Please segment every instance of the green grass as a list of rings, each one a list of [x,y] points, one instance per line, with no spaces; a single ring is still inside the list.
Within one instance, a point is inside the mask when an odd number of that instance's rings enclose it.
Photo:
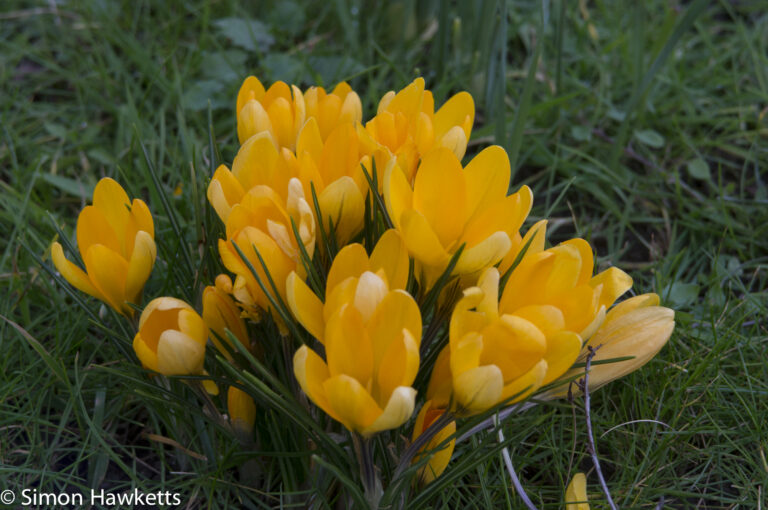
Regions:
[[[768,221],[768,16],[760,2],[588,2],[584,12],[577,2],[482,2],[441,9],[441,2],[262,2],[256,10],[240,2],[191,2],[38,2],[5,1],[0,12],[0,230],[0,315],[0,433],[0,489],[79,492],[90,488],[171,490],[194,508],[301,506],[311,492],[285,450],[304,460],[312,453],[279,433],[281,416],[266,411],[259,453],[245,450],[201,413],[198,396],[177,380],[169,391],[146,377],[126,344],[119,319],[90,298],[85,309],[39,264],[58,228],[71,237],[78,213],[101,175],[115,176],[132,195],[145,197],[155,216],[160,254],[145,296],[175,295],[199,304],[199,291],[215,277],[216,219],[204,202],[204,187],[217,161],[231,162],[235,152],[234,97],[244,76],[329,85],[348,78],[364,100],[364,117],[370,117],[380,96],[422,74],[439,102],[463,88],[475,95],[478,111],[470,153],[492,142],[504,145],[515,163],[514,187],[528,183],[536,197],[530,220],[550,216],[550,243],[582,235],[595,246],[600,267],[616,264],[634,275],[636,293],[655,291],[676,311],[677,327],[667,347],[643,369],[594,393],[592,417],[603,470],[615,501],[623,508],[654,508],[661,499],[671,508],[755,508],[768,500]],[[516,468],[530,497],[539,508],[560,508],[565,486],[575,470],[587,471],[589,496],[599,508],[603,499],[587,453],[583,409],[579,400],[538,407],[511,419],[503,426]],[[412,507],[519,508],[492,431],[459,445],[449,470],[426,491],[411,495]],[[142,144],[159,177],[160,191],[151,183]],[[186,242],[181,243],[160,196],[162,192]],[[194,454],[158,441],[158,436],[172,439]],[[261,460],[239,473],[236,466],[253,457]]]

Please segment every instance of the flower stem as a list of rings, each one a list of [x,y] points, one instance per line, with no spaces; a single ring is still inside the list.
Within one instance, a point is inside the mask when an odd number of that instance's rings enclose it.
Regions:
[[[352,433],[352,439],[360,470],[360,474],[364,489],[364,493],[371,509],[377,509],[382,495],[381,483],[377,479],[376,472],[373,460],[373,454],[372,443],[370,439],[363,437],[356,433]]]

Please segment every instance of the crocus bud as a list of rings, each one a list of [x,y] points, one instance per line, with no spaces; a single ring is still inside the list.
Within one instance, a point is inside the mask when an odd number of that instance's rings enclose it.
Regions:
[[[230,422],[235,432],[242,440],[247,441],[251,439],[256,412],[255,404],[252,398],[245,392],[234,386],[230,386],[227,395],[227,406]]]
[[[244,346],[249,347],[249,341],[246,326],[243,320],[239,309],[230,295],[232,290],[232,283],[228,275],[220,274],[215,281],[215,286],[209,286],[204,289],[202,298],[203,304],[203,318],[210,331],[210,337],[213,343],[226,358],[231,361],[230,351],[224,347],[222,342],[229,344],[230,348],[234,349],[226,333],[228,329]]]
[[[419,470],[418,479],[420,484],[425,485],[441,475],[448,465],[455,447],[455,439],[450,440],[447,444],[443,444],[447,438],[456,432],[456,422],[452,421],[444,427],[422,448],[414,459],[414,463],[418,462],[423,455],[429,454],[430,458],[426,465]],[[431,399],[423,405],[416,419],[412,438],[413,442],[433,424],[447,409],[435,408]],[[441,450],[436,449],[442,445]]]
[[[568,510],[589,510],[590,507],[587,501],[586,484],[586,478],[584,473],[576,473],[567,487],[565,496],[566,508]]]
[[[160,297],[150,302],[141,314],[138,331],[133,342],[133,347],[144,367],[165,375],[197,375],[203,373],[203,366],[208,330],[202,318],[184,301],[170,297]]]
[[[595,389],[611,381],[624,376],[640,368],[656,355],[669,339],[674,328],[674,311],[668,308],[659,306],[659,296],[655,294],[645,294],[628,299],[615,306],[607,313],[605,321],[589,341],[588,345],[595,347],[600,346],[593,359],[589,377],[589,389]],[[634,356],[629,360],[600,364],[593,364],[598,361],[627,356]]]

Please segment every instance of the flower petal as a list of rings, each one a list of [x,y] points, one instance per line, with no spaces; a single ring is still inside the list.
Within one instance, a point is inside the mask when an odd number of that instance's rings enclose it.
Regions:
[[[588,242],[580,238],[575,238],[563,242],[562,245],[567,245],[576,248],[580,254],[581,262],[581,269],[577,281],[577,285],[585,284],[591,279],[594,268],[594,260],[593,251]]]
[[[450,346],[446,346],[440,352],[434,364],[427,391],[427,398],[433,401],[436,407],[446,407],[449,403],[452,392],[452,387],[453,383],[450,365]]]
[[[509,398],[514,397],[510,403],[518,402],[526,398],[541,386],[547,371],[547,361],[541,360],[528,372],[519,378],[504,386],[501,399],[499,400],[505,400]]]
[[[133,348],[143,367],[147,368],[154,371],[158,371],[157,364],[158,364],[157,357],[157,353],[147,345],[139,332],[135,336],[133,342]]]
[[[103,213],[94,206],[87,206],[80,212],[77,222],[76,234],[78,247],[82,258],[84,261],[89,248],[93,245],[98,244],[103,245],[117,253],[121,253],[125,242],[120,240],[112,226],[108,223],[107,219]]]
[[[593,365],[589,380],[590,389],[597,388],[613,380],[623,376],[639,368],[652,359],[667,342],[674,328],[674,310],[658,306],[639,307],[618,317],[610,317],[610,312],[604,323],[587,343],[593,346],[601,345],[592,361],[597,361],[634,355],[634,359],[597,365]]]
[[[480,271],[496,264],[504,257],[511,247],[511,241],[507,233],[502,231],[497,231],[479,243],[471,247],[465,247],[454,269],[454,274],[469,274]]]
[[[338,416],[331,406],[326,394],[323,384],[330,376],[326,363],[315,352],[304,345],[295,352],[293,363],[294,373],[304,393],[319,407],[334,419],[340,421]]]
[[[594,276],[589,282],[590,286],[595,287],[602,284],[603,288],[601,293],[599,302],[601,306],[609,307],[613,304],[615,300],[631,288],[633,284],[632,277],[620,269],[615,267],[611,267]]]
[[[233,161],[231,171],[240,183],[245,192],[258,185],[267,185],[281,196],[285,196],[287,192],[287,186],[290,175],[286,175],[280,161],[282,159],[271,138],[266,132],[251,137],[242,144]]]
[[[413,192],[403,171],[397,163],[396,159],[392,158],[389,162],[384,173],[384,197],[388,213],[394,226],[399,229],[401,228],[401,218],[404,212],[412,208],[413,204]]]
[[[522,376],[544,356],[547,348],[546,337],[534,324],[520,317],[512,315],[505,315],[482,330],[483,342],[483,350],[480,359],[480,365],[487,365],[494,364],[501,369],[505,383]]]
[[[189,375],[201,373],[205,352],[205,345],[177,330],[168,329],[161,333],[157,347],[157,371],[165,375]]]
[[[254,76],[249,76],[244,81],[239,90],[236,105],[236,114],[238,114],[248,100],[252,100],[261,101],[265,94],[265,90],[261,82]]]
[[[329,221],[333,223],[337,238],[340,244],[344,244],[356,234],[363,227],[365,205],[363,196],[352,178],[348,176],[342,176],[327,186],[319,195],[318,202],[323,216],[322,221],[327,232],[331,229]]]
[[[135,239],[133,252],[128,263],[127,273],[125,287],[125,298],[128,302],[139,304],[140,296],[144,286],[152,270],[156,256],[156,245],[150,234],[144,231],[137,231]]]
[[[407,283],[409,272],[409,260],[407,248],[400,235],[395,229],[389,229],[382,235],[374,248],[370,258],[370,269],[374,272],[383,269],[387,277],[388,284],[390,289],[404,289]]]
[[[416,390],[408,386],[401,386],[392,391],[391,395],[383,411],[373,423],[361,431],[364,436],[368,436],[381,431],[393,429],[398,427],[405,423],[413,414],[415,403]]]
[[[477,332],[473,331],[467,333],[459,339],[450,338],[451,356],[450,354],[451,372],[455,381],[457,377],[465,372],[475,369],[480,365],[480,361],[484,345],[483,340],[483,336]]]
[[[386,282],[380,276],[369,271],[365,271],[358,280],[353,301],[354,306],[360,312],[363,322],[367,323],[381,302],[388,293],[388,287]]]
[[[200,315],[194,309],[181,309],[178,313],[178,329],[183,333],[195,341],[204,346],[205,346],[208,338],[208,328]]]
[[[522,239],[518,233],[512,240],[512,247],[499,266],[499,270],[502,275],[508,271],[516,261],[520,253],[524,250],[523,258],[532,256],[544,250],[545,242],[547,220],[541,220],[529,228]]]
[[[435,113],[433,123],[434,121],[436,139],[440,139],[452,126],[460,126],[464,132],[466,139],[470,138],[475,112],[474,102],[472,96],[468,93],[463,91],[456,94],[443,104],[441,108]]]
[[[469,416],[480,413],[488,409],[500,401],[502,397],[503,383],[503,377],[500,369],[493,364],[472,369],[454,377],[454,398],[458,408],[456,413],[463,416]]]
[[[409,251],[415,259],[429,266],[444,268],[448,265],[450,257],[441,243],[438,237],[424,216],[419,212],[410,208],[402,213],[400,226],[403,240]]]
[[[377,307],[366,326],[371,343],[375,370],[380,366],[390,343],[399,339],[402,334],[402,330],[406,329],[416,343],[417,347],[421,344],[422,324],[420,312],[418,306],[412,297],[404,291],[396,290],[388,293]]]
[[[286,281],[286,300],[292,312],[297,319],[307,330],[312,336],[322,343],[324,337],[325,321],[323,315],[323,303],[295,272],[291,272]]]
[[[465,181],[462,167],[459,161],[453,153],[447,149],[437,148],[423,157],[415,178],[413,192],[413,207],[422,214],[439,239],[442,246],[449,247],[461,234],[467,219]]]
[[[241,201],[245,192],[237,179],[224,164],[217,168],[207,190],[207,197],[222,222],[226,223],[228,217],[232,208]]]
[[[393,338],[381,359],[381,363],[377,371],[377,386],[374,386],[374,397],[380,405],[386,401],[398,387],[411,386],[416,376],[419,365],[419,348],[411,333],[403,327],[398,338]]]
[[[329,319],[326,326],[325,335],[326,358],[331,376],[343,374],[353,377],[364,386],[368,388],[373,375],[373,357],[371,345],[360,314],[355,307],[347,305]]]
[[[132,201],[131,210],[131,214],[138,230],[145,231],[154,239],[154,225],[151,213],[145,202],[140,199],[136,198]]]
[[[323,384],[330,406],[342,424],[349,429],[361,433],[374,424],[382,413],[381,409],[362,385],[354,378],[345,374],[340,374],[326,380]]]
[[[355,243],[346,246],[339,251],[333,261],[326,280],[326,297],[338,285],[349,277],[359,278],[364,272],[370,270],[369,259],[364,247],[360,243]]]
[[[566,510],[590,510],[590,507],[587,501],[588,501],[586,489],[586,478],[584,473],[576,473],[567,487],[565,496]]]
[[[544,358],[547,363],[547,371],[541,385],[545,385],[554,381],[567,372],[577,359],[581,350],[582,344],[581,338],[578,334],[568,331],[561,331],[547,337],[547,349]]]
[[[467,165],[464,170],[466,182],[467,206],[467,217],[471,218],[477,211],[505,198],[510,183],[511,171],[508,155],[502,147],[495,145],[486,148],[473,158]]]
[[[125,240],[120,238],[125,235],[127,225],[130,219],[130,210],[131,202],[125,191],[119,183],[111,178],[105,177],[98,182],[93,193],[93,207],[101,213],[111,227],[118,239],[124,247]]]
[[[87,274],[73,263],[66,259],[62,247],[58,242],[54,242],[51,246],[51,254],[52,260],[56,268],[65,280],[77,289],[90,295],[100,300],[107,301],[104,296],[91,282]]]
[[[88,276],[95,287],[104,295],[107,303],[115,309],[118,313],[131,315],[131,308],[125,305],[126,297],[125,293],[128,264],[118,253],[101,244],[94,244],[89,247],[84,260]]]

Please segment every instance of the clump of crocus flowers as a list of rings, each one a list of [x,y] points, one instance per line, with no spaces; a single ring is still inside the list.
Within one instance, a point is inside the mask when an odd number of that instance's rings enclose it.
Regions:
[[[280,355],[295,379],[280,381],[313,420],[331,419],[322,430],[346,431],[361,469],[359,482],[371,507],[382,499],[381,473],[371,449],[371,439],[381,434],[410,438],[410,446],[398,440],[400,460],[389,481],[393,487],[406,475],[412,482],[401,487],[420,487],[437,479],[450,465],[461,421],[480,414],[488,416],[533,398],[547,400],[596,388],[642,367],[666,344],[674,327],[674,311],[660,306],[657,294],[644,294],[619,301],[634,285],[630,276],[614,266],[595,273],[593,249],[585,239],[572,239],[547,248],[545,220],[520,233],[534,202],[534,190],[510,182],[510,162],[503,147],[489,146],[463,162],[474,121],[474,101],[465,91],[449,98],[439,109],[421,77],[400,91],[385,93],[374,116],[365,120],[359,95],[344,82],[329,91],[277,82],[267,88],[253,75],[245,80],[236,100],[237,139],[241,145],[229,167],[222,164],[208,180],[207,199],[222,225],[222,236],[211,250],[219,254],[219,274],[202,275],[196,304],[165,296],[150,300],[136,322],[133,311],[142,309],[142,293],[156,258],[154,221],[144,201],[130,198],[116,180],[102,178],[77,222],[77,245],[84,268],[66,259],[61,244],[53,243],[51,251],[56,269],[72,286],[100,300],[130,320],[135,330],[133,352],[151,377],[185,376],[212,395],[227,387],[219,410],[243,445],[256,440],[261,405],[271,405],[232,374],[257,377],[243,361],[264,359],[264,345],[283,345]],[[585,475],[576,473],[568,487],[566,502],[587,508]],[[582,375],[587,357],[591,363],[588,389],[571,384]],[[269,343],[253,333],[274,335]]]

